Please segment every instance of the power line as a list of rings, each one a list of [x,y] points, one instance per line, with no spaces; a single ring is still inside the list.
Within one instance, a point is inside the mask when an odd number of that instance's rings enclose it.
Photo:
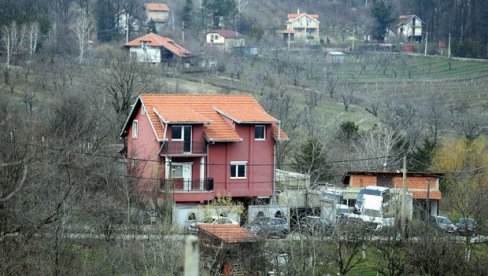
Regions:
[[[131,158],[120,156],[116,156],[105,154],[93,153],[82,151],[76,151],[76,150],[72,153],[96,157],[115,159],[124,160],[134,161],[149,162],[155,162],[159,164],[164,163],[164,160],[159,160],[139,158]],[[377,160],[387,158],[396,157],[389,154],[389,156],[383,156],[364,158],[347,159],[339,160],[333,160],[325,161],[322,163],[329,164],[333,164],[355,162]],[[64,152],[66,148],[57,148],[44,145],[39,145],[27,143],[23,143],[12,141],[11,144],[19,144],[32,147],[39,148],[45,150],[51,150],[60,152]],[[260,163],[258,164],[245,164],[248,166],[275,166],[275,163]],[[226,163],[206,163],[206,165],[217,166],[227,166],[231,164]],[[301,165],[296,163],[281,163],[280,165],[286,166]]]

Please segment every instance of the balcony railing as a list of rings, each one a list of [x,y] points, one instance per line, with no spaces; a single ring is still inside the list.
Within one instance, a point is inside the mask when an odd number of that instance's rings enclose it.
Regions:
[[[175,191],[190,192],[207,191],[212,191],[214,182],[212,178],[204,179],[198,179],[186,180],[182,178],[176,178],[174,179],[163,179],[161,183],[161,189],[164,191],[170,191],[168,192]]]
[[[165,155],[170,154],[170,155],[187,154],[205,154],[207,153],[207,149],[206,144],[204,141],[168,141],[166,142],[165,142],[161,151],[161,153]]]

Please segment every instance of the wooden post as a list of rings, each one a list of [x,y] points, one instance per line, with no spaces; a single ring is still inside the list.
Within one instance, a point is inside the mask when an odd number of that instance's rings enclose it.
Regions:
[[[198,276],[199,274],[199,238],[193,235],[191,235],[186,238],[185,253],[185,258],[184,275],[187,276]]]

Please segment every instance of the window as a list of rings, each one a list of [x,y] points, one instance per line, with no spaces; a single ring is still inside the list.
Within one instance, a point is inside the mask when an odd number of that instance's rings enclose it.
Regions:
[[[173,126],[172,129],[172,140],[183,140],[183,135],[182,126]]]
[[[137,120],[133,120],[132,127],[132,138],[137,139],[138,135],[138,122]]]
[[[196,219],[196,217],[195,212],[194,214],[193,212],[189,214],[187,220],[188,221],[195,221]]]
[[[255,140],[265,140],[265,135],[266,129],[264,125],[256,125],[255,128]]]
[[[171,178],[177,178],[175,179],[183,178],[183,165],[181,164],[173,164],[171,168]]]
[[[232,162],[230,166],[230,172],[231,178],[246,178],[246,162]]]
[[[146,113],[145,107],[143,105],[141,108],[141,115],[145,115]]]

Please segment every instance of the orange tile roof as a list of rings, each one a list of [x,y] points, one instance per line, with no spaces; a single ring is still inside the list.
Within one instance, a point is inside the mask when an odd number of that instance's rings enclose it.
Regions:
[[[290,29],[286,29],[281,32],[283,33],[294,33],[294,30]]]
[[[427,199],[427,191],[412,191],[412,197],[415,199]],[[440,200],[442,199],[442,195],[440,191],[430,191],[429,194],[429,199],[436,200]]]
[[[303,15],[307,15],[314,19],[318,19],[319,17],[319,15],[317,14],[312,14],[302,13],[298,14],[294,13],[296,14],[288,14],[288,19],[294,19],[298,18],[298,17]]]
[[[186,107],[177,107],[173,106],[167,107],[163,107],[158,105],[153,108],[156,113],[164,122],[179,123],[202,123],[207,124],[211,122],[211,120],[205,117],[194,111],[190,108]]]
[[[169,11],[169,8],[167,4],[163,3],[145,3],[144,5],[146,9],[146,10],[155,11]]]
[[[160,140],[164,139],[164,124],[159,120],[158,113],[166,123],[179,123],[183,122],[192,123],[204,123],[204,134],[209,141],[224,142],[241,141],[242,139],[235,130],[232,124],[222,114],[223,110],[240,122],[266,123],[277,124],[278,120],[267,114],[266,112],[252,96],[248,95],[190,94],[141,94],[140,98],[146,109],[156,132],[157,138]],[[277,125],[273,127],[273,132],[276,138],[279,129]],[[287,137],[283,130],[281,134],[282,139]]]
[[[289,140],[289,139],[286,133],[281,129],[281,132],[279,129],[281,128],[275,123],[273,123],[272,126],[272,131],[274,139],[280,141],[285,141]]]
[[[215,225],[207,224],[201,224],[197,226],[200,228],[200,235],[209,235],[214,237],[226,243],[234,243],[255,242],[261,240],[257,235],[249,231],[248,230],[237,225],[227,224],[213,224]]]
[[[150,33],[135,39],[129,42],[124,45],[126,47],[140,47],[143,42],[148,42],[148,46],[155,47],[163,47],[165,48],[174,54],[180,57],[187,57],[192,53],[176,43],[172,39],[165,37],[163,37],[157,34]]]

